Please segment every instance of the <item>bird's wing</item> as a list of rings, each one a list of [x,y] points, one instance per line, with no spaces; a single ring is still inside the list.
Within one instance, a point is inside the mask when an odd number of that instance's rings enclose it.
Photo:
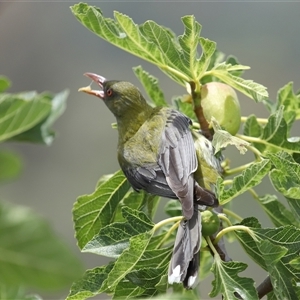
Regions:
[[[189,220],[193,214],[194,190],[194,182],[193,173],[197,168],[198,165],[192,135],[189,128],[191,121],[189,118],[177,111],[169,109],[167,113],[167,118],[165,128],[162,134],[161,142],[158,160],[158,163],[162,170],[166,178],[167,183],[176,196],[180,199],[182,206],[184,216]]]
[[[216,206],[218,203],[214,193],[201,186],[196,182],[195,182],[193,173],[195,172],[198,166],[198,162],[193,138],[189,127],[191,124],[191,120],[186,116],[175,110],[164,108],[168,109],[166,125],[161,138],[161,145],[159,153],[158,163],[166,178],[168,185],[181,202],[184,216],[189,220],[193,214],[193,205],[194,201],[200,205]]]

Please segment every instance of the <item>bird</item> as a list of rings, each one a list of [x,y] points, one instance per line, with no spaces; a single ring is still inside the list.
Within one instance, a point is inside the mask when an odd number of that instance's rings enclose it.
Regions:
[[[89,72],[84,74],[99,86],[101,90],[92,90],[90,86],[78,89],[79,90],[102,99],[105,104],[115,117],[117,122],[118,136],[117,156],[120,167],[134,190],[138,191],[143,190],[151,194],[172,199],[177,199],[181,202],[183,218],[178,227],[168,273],[168,284],[181,283],[186,289],[190,289],[194,286],[198,276],[200,260],[201,232],[201,216],[198,207],[217,207],[219,203],[214,191],[215,184],[221,173],[220,160],[214,156],[214,149],[210,141],[200,132],[193,131],[189,128],[192,124],[192,120],[182,113],[170,107],[153,107],[147,102],[138,88],[130,82],[115,80],[107,80],[104,76]]]

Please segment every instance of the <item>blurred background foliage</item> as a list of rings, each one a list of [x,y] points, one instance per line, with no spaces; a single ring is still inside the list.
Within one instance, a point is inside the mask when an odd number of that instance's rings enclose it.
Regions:
[[[97,98],[91,98],[77,92],[78,88],[90,83],[82,74],[87,71],[96,72],[110,79],[124,79],[140,86],[131,68],[142,63],[145,69],[158,78],[167,98],[186,92],[153,66],[101,40],[81,25],[72,14],[68,7],[78,2],[74,1],[54,1],[48,2],[36,1],[0,2],[0,73],[8,77],[12,82],[12,86],[7,92],[15,92],[35,90],[39,92],[50,90],[56,93],[66,88],[70,90],[66,111],[54,126],[57,133],[56,139],[51,147],[13,142],[1,144],[1,148],[11,150],[21,155],[24,166],[22,172],[16,180],[7,182],[1,186],[1,199],[28,206],[44,216],[65,241],[73,247],[74,251],[82,260],[87,268],[101,265],[103,258],[88,254],[80,254],[75,242],[71,210],[76,198],[80,195],[92,192],[100,175],[112,173],[119,169],[116,157],[117,131],[110,128],[114,118]],[[226,54],[235,55],[242,64],[251,66],[251,70],[245,73],[244,78],[251,79],[268,87],[271,99],[275,99],[277,90],[288,82],[293,81],[296,90],[300,88],[299,68],[300,28],[299,14],[300,4],[284,1],[270,3],[258,1],[219,2],[131,1],[95,1],[89,3],[100,7],[105,16],[112,16],[114,10],[127,14],[138,24],[150,19],[170,28],[178,35],[184,30],[180,19],[183,15],[194,14],[198,22],[203,26],[202,36],[217,42],[218,49]],[[234,201],[235,209],[243,217],[254,215],[266,226],[271,225],[262,213],[257,216],[258,204],[247,194]],[[265,117],[269,114],[262,106],[239,94],[243,115],[254,113],[258,116]],[[247,155],[243,156],[237,155],[236,149],[230,148],[225,152],[234,167],[247,159]],[[229,252],[234,259],[248,261],[236,245],[230,245]],[[270,184],[266,179],[256,192],[266,193]],[[251,265],[246,272],[258,272],[256,266]],[[256,279],[260,282],[266,275],[260,272]],[[293,128],[293,132],[299,134],[299,128]],[[42,295],[46,298],[54,296]]]

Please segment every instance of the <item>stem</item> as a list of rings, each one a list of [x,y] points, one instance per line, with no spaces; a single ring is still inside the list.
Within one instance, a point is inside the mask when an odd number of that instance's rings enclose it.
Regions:
[[[262,124],[266,124],[268,123],[268,119],[264,118],[256,118],[257,122]],[[242,116],[241,118],[241,122],[244,122],[242,123],[246,122],[247,118],[248,120],[248,117]]]
[[[264,296],[273,290],[273,288],[270,278],[270,276],[267,276],[265,280],[257,287],[257,291],[259,299],[263,298]]]
[[[262,155],[260,151],[254,147],[250,145],[247,145],[246,148],[251,151],[253,152],[256,157],[257,162],[258,161],[261,161],[262,159],[261,157]]]
[[[180,219],[179,221],[178,221],[174,224],[172,226],[168,231],[164,237],[161,241],[157,246],[156,249],[160,248],[169,237],[172,233],[179,225],[181,221]]]
[[[230,210],[229,210],[225,208],[223,208],[223,210],[224,214],[225,214],[232,217],[238,221],[239,222],[240,222],[244,219],[238,215]]]
[[[256,193],[254,189],[250,189],[248,190],[253,197],[257,200],[259,199],[259,195]]]
[[[257,239],[256,238],[253,233],[251,229],[249,229],[249,227],[242,225],[236,225],[232,226],[225,228],[218,233],[215,239],[214,243],[218,243],[218,242],[222,237],[223,236],[227,233],[238,230],[242,230],[248,233],[253,239]]]
[[[221,213],[222,214],[218,214],[218,218],[224,221],[230,226],[232,226],[232,225],[231,221],[226,217],[228,216],[225,216],[225,215]],[[223,229],[220,231],[219,231],[220,233]],[[224,208],[223,211],[224,213]]]
[[[209,123],[207,121],[204,116],[203,109],[201,105],[201,100],[200,87],[201,89],[200,82],[198,85],[197,83],[192,81],[191,83],[190,81],[192,100],[193,100],[194,112],[199,122],[202,133],[205,137],[211,141],[212,141],[213,137],[213,133],[210,129],[209,127]]]
[[[215,247],[210,238],[211,237],[207,237],[205,238],[208,245],[212,252],[213,252],[214,256],[220,257],[216,249],[215,248]]]
[[[233,183],[233,180],[224,180],[222,183],[225,185],[229,185]]]
[[[171,67],[167,65],[160,65],[159,68],[162,68],[160,69],[168,71],[173,74],[177,77],[181,79],[186,82],[189,82],[190,80],[191,79],[182,73]]]
[[[184,218],[181,216],[176,216],[178,217],[174,217],[166,219],[165,219],[161,221],[156,224],[155,225],[153,229],[155,231],[156,231],[160,228],[167,224],[177,222],[182,220]]]
[[[288,153],[292,154],[296,152],[297,153],[299,153],[299,151],[291,150],[285,148],[281,148],[281,147],[275,144],[268,143],[268,142],[259,138],[247,136],[244,135],[236,134],[236,136],[246,141],[253,143],[257,143],[262,144],[268,146],[272,146],[272,147],[280,150],[284,150]],[[257,148],[256,150],[258,151]]]
[[[239,173],[251,166],[254,163],[250,162],[252,163],[248,163],[244,165],[234,168],[228,170],[228,171],[226,170],[223,175],[226,176],[235,175],[233,174]]]

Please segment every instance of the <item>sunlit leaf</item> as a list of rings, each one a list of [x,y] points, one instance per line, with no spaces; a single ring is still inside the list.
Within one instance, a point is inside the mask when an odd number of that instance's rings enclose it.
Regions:
[[[239,277],[238,274],[246,269],[247,265],[243,263],[239,262],[223,262],[219,257],[215,257],[212,269],[215,277],[214,281],[212,282],[213,290],[209,293],[210,297],[216,297],[218,294],[222,294],[222,298],[225,300],[229,300],[234,299],[239,295],[243,300],[252,300],[259,299],[255,288],[254,287],[254,280],[249,278],[243,277]]]
[[[122,223],[115,222],[108,225],[100,229],[99,233],[92,238],[84,247],[82,250],[84,252],[89,252],[105,256],[114,258],[119,256],[129,245],[129,239],[134,236],[147,231],[151,229],[153,225],[152,221],[142,212],[132,209],[128,207],[124,206],[122,209],[123,216],[126,221]]]
[[[293,157],[289,154],[285,152],[280,152],[275,154],[268,154],[268,156],[272,162],[275,167],[270,173],[270,178],[276,190],[277,190],[285,196],[289,198],[295,199],[295,201],[300,201],[300,165],[294,161]]]
[[[270,171],[271,165],[270,161],[267,159],[263,159],[262,161],[254,163],[240,174],[234,178],[232,183],[229,187],[223,184],[223,180],[219,179],[217,182],[217,195],[218,193],[220,204],[224,204],[230,201],[234,198],[243,193],[249,189],[259,184],[261,181],[268,173]]]
[[[290,211],[280,202],[279,201],[275,195],[270,195],[266,195],[261,197],[259,197],[258,201],[262,206],[264,210],[270,218],[274,225],[278,227],[280,226],[287,225],[295,225],[295,227],[298,223],[294,217],[291,211]]]
[[[300,153],[300,139],[292,139],[288,137],[288,131],[289,129],[286,121],[284,117],[284,107],[280,106],[278,110],[271,114],[266,125],[264,126],[260,125],[257,121],[254,116],[250,116],[247,120],[244,127],[244,134],[251,137],[255,137],[255,139],[249,137],[249,141],[253,142],[256,148],[257,148],[263,153],[268,151],[273,152],[285,151],[289,152]]]
[[[267,99],[268,95],[266,87],[254,82],[251,80],[247,80],[240,77],[236,76],[231,73],[233,71],[244,70],[249,69],[249,67],[240,65],[234,65],[223,63],[221,63],[207,73],[218,78],[223,82],[227,84],[249,97],[256,101],[260,102]]]
[[[142,68],[142,66],[138,66],[138,67],[133,68],[134,73],[141,82],[142,83],[145,90],[152,101],[156,106],[168,106],[167,102],[165,100],[163,92],[160,88],[158,84],[158,79],[151,75]]]
[[[130,188],[130,186],[122,171],[118,171],[105,182],[98,186],[94,193],[92,194],[79,197],[74,205],[73,212],[73,220],[74,218],[76,236],[78,244],[81,249],[97,234],[98,234],[100,229],[111,223],[114,217],[114,214],[119,202],[120,202]]]

